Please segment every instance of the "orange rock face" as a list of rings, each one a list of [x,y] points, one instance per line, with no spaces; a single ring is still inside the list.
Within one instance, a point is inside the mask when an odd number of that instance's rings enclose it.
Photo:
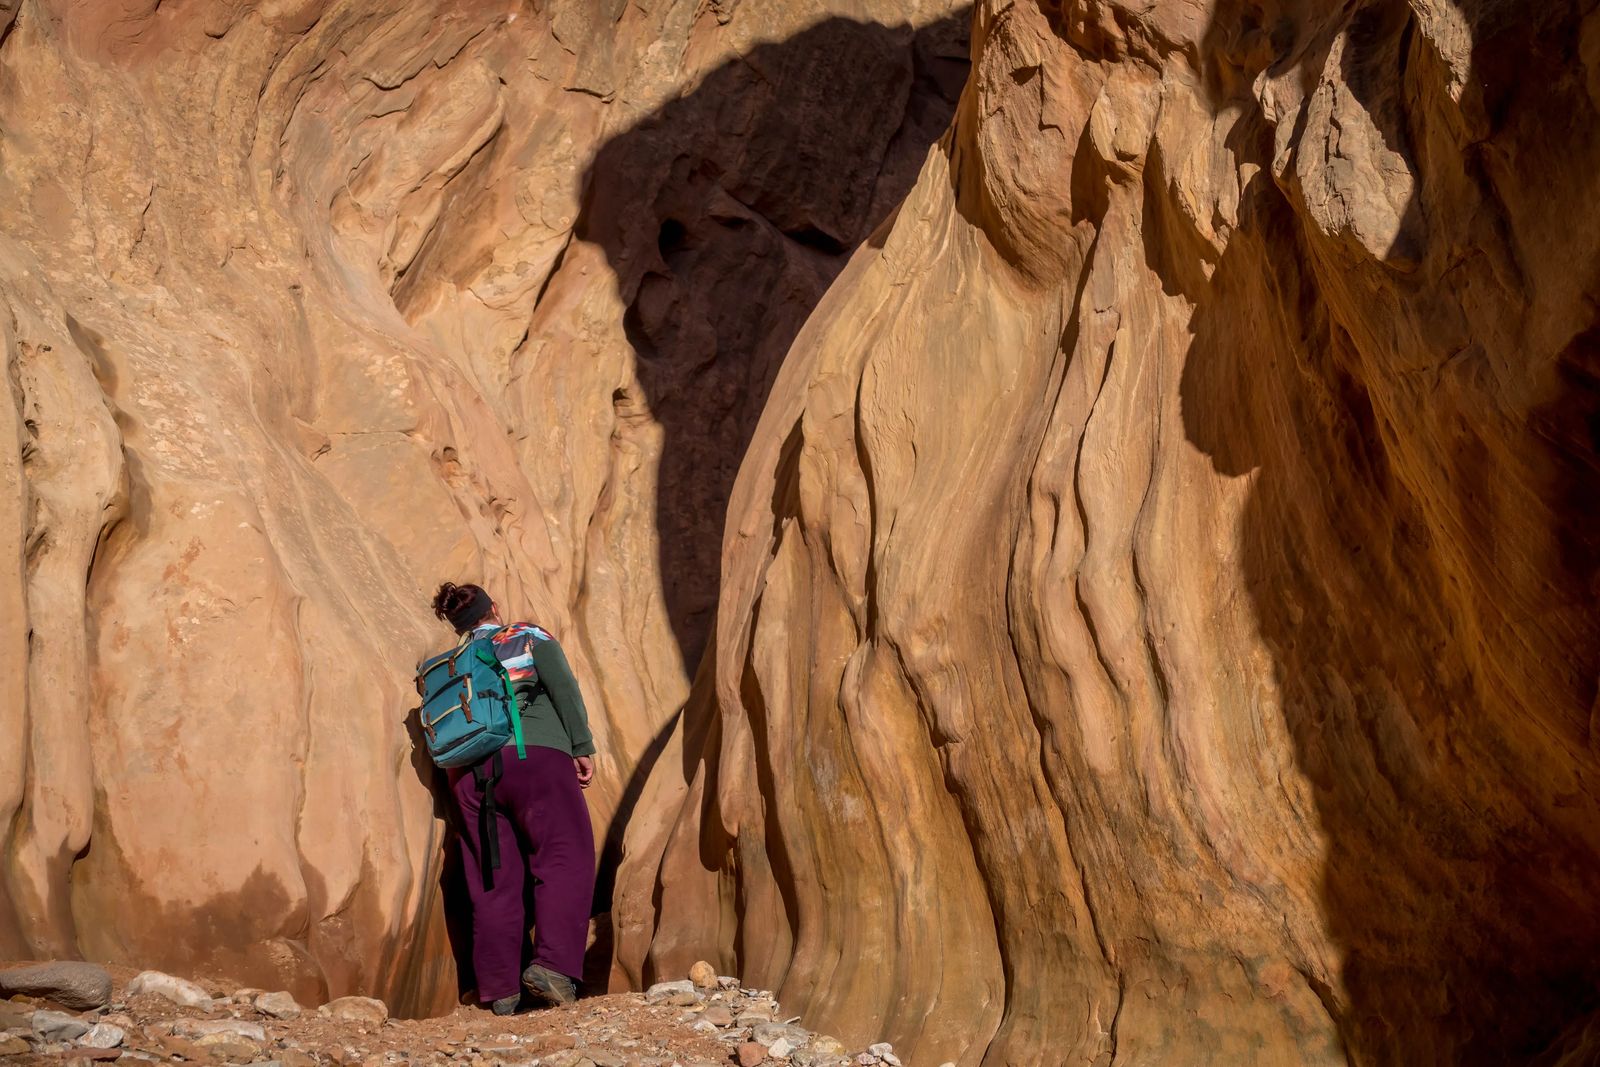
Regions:
[[[884,1033],[910,1063],[1499,1063],[1592,1056],[1600,939],[1600,815],[1597,586],[1600,494],[1600,260],[1589,224],[1600,165],[1600,17],[1575,4],[982,1],[975,10],[973,72],[954,123],[891,223],[858,252],[801,331],[775,383],[732,495],[713,655],[635,810],[618,898],[620,962],[630,976],[679,975],[697,956],[766,986],[844,1038]]]
[[[638,796],[637,763],[683,704],[715,609],[721,524],[735,468],[783,352],[849,252],[901,199],[951,115],[966,74],[968,18],[946,0],[790,5],[493,0],[263,0],[259,3],[0,1],[0,435],[0,556],[12,569],[0,586],[0,957],[77,955],[288,989],[308,1005],[345,992],[377,993],[403,1013],[447,1006],[456,991],[439,902],[441,820],[406,726],[414,661],[449,638],[425,606],[441,578],[483,580],[510,610],[560,634],[588,693],[601,753],[591,808],[602,838]]]
[[[764,987],[850,1043],[888,1036],[908,1063],[1496,1063],[1593,1057],[1600,981],[1597,566],[1600,562],[1600,267],[1588,224],[1600,169],[1600,17],[1567,0],[1531,5],[1392,0],[982,0],[972,12],[947,0],[559,0],[0,1],[0,435],[0,559],[15,561],[0,589],[0,957],[81,955],[289,989],[303,1003],[368,992],[406,1013],[440,1009],[455,993],[440,896],[442,820],[406,728],[411,664],[445,638],[424,607],[434,581],[474,577],[562,637],[590,695],[602,757],[591,806],[618,875],[616,982],[680,977],[698,959]]]

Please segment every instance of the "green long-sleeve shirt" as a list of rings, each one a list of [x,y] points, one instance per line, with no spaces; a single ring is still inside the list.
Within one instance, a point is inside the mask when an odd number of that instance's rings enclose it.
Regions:
[[[491,624],[477,628],[473,637],[491,636],[496,654],[512,680],[523,719],[524,740],[527,745],[556,749],[574,757],[591,755],[596,751],[580,689],[560,645],[553,636],[539,627],[524,623],[515,623],[504,627]]]

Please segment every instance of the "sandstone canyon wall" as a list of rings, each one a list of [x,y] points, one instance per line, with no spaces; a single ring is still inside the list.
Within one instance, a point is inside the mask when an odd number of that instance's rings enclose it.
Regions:
[[[973,70],[954,123],[893,218],[858,252],[801,331],[778,376],[734,489],[723,545],[724,585],[710,659],[631,821],[618,899],[620,965],[636,979],[671,974],[706,952],[847,1038],[886,1033],[914,1064],[1593,1063],[1600,1034],[1600,710],[1596,566],[1600,559],[1600,272],[1592,221],[1600,179],[1600,17],[1593,3],[1470,0],[981,0],[974,13]]]
[[[0,436],[0,675],[0,958],[65,955],[222,974],[310,998],[361,990],[413,1012],[448,1006],[456,992],[439,904],[441,822],[406,729],[411,665],[445,637],[425,606],[438,579],[472,577],[561,635],[589,695],[601,756],[592,814],[603,833],[637,796],[636,767],[685,701],[715,605],[722,518],[734,471],[783,351],[848,254],[903,196],[950,118],[966,74],[968,14],[947,0],[860,0],[782,5],[698,0],[8,0],[0,3]]]

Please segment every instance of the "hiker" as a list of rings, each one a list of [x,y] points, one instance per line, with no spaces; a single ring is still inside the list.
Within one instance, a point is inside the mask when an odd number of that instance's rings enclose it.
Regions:
[[[516,1012],[524,988],[536,999],[554,1005],[574,1002],[582,969],[595,881],[595,852],[590,817],[581,791],[593,782],[595,749],[580,691],[559,643],[547,631],[527,623],[504,624],[496,604],[480,586],[443,583],[433,599],[433,611],[453,627],[464,643],[486,639],[498,663],[494,670],[511,685],[519,718],[516,739],[469,767],[449,766],[450,787],[467,832],[461,834],[473,915],[473,960],[479,1001],[501,1016]],[[533,877],[533,963],[518,975],[529,924],[524,908],[524,879]]]

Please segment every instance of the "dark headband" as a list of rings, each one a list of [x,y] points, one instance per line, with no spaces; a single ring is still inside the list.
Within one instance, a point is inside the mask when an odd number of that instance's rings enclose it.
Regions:
[[[458,633],[463,633],[470,629],[491,612],[493,603],[490,597],[481,587],[471,585],[460,587],[472,593],[471,599],[447,615],[448,620]]]

